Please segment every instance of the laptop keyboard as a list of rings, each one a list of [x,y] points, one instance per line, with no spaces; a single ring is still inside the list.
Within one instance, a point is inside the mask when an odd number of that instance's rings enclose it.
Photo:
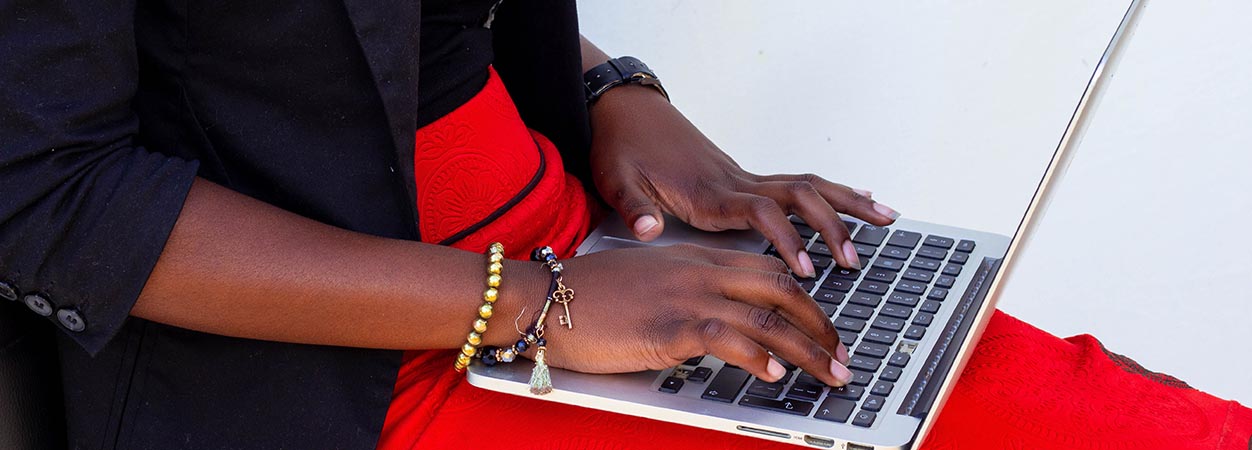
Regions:
[[[811,375],[780,359],[788,375],[773,383],[757,379],[741,368],[728,364],[718,368],[700,366],[705,357],[691,358],[673,370],[660,386],[659,391],[674,394],[684,389],[702,389],[701,399],[726,403],[737,402],[740,406],[870,428],[891,396],[907,389],[896,385],[939,310],[976,246],[974,241],[962,240],[846,221],[864,270],[845,269],[835,265],[831,246],[813,229],[796,217],[791,219],[802,238],[807,240],[807,249],[820,276],[813,279],[796,278],[831,319],[850,355],[848,366],[854,377],[847,386],[831,388]],[[777,257],[771,246],[765,253]]]

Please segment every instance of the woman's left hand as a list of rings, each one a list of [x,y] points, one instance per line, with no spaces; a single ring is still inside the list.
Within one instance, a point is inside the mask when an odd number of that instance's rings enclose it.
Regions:
[[[658,92],[650,87],[631,85],[608,90],[591,108],[593,136],[591,162],[596,187],[604,199],[619,212],[638,238],[647,242],[661,235],[665,212],[703,230],[756,229],[772,243],[795,273],[810,277],[816,274],[801,237],[786,217],[795,213],[820,233],[833,251],[836,262],[843,267],[859,269],[860,263],[846,227],[836,213],[841,212],[879,226],[891,224],[900,214],[872,200],[870,193],[831,182],[815,175],[757,175],[746,171],[708,139]]]

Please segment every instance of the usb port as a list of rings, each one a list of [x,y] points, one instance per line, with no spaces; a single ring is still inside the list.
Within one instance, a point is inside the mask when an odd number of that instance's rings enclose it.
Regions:
[[[809,435],[805,435],[803,439],[805,443],[815,446],[825,448],[832,448],[836,442],[832,439]]]

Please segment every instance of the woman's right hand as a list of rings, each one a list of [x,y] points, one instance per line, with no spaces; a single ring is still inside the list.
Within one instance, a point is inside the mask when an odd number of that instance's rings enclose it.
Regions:
[[[559,325],[557,317],[565,313],[559,305],[554,305],[546,325],[547,361],[554,366],[588,373],[614,373],[671,368],[692,357],[709,354],[745,370],[762,379],[775,382],[785,374],[784,368],[770,356],[770,352],[834,387],[848,383],[852,375],[845,367],[849,356],[830,320],[795,280],[782,260],[768,256],[688,245],[604,251],[564,261],[565,284],[575,292],[575,300],[569,303],[574,328]]]

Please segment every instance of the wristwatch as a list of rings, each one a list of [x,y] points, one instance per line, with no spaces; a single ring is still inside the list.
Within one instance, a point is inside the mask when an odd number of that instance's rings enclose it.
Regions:
[[[669,97],[655,73],[645,64],[635,57],[626,56],[614,58],[587,71],[583,77],[587,104],[591,106],[602,94],[615,87],[627,84],[638,84],[655,88],[669,101]]]

